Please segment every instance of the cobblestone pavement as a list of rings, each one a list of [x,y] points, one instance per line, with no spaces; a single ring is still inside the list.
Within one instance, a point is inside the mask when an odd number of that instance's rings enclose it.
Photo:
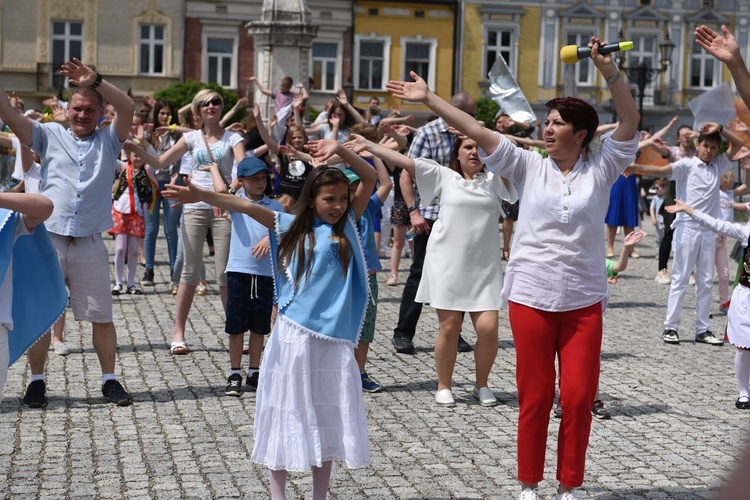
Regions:
[[[100,392],[100,369],[90,340],[90,325],[67,322],[66,342],[83,350],[62,358],[50,352],[47,375],[49,406],[43,410],[24,409],[20,400],[29,377],[23,359],[11,368],[0,408],[0,470],[7,471],[0,480],[0,496],[18,498],[268,498],[267,471],[250,463],[255,396],[250,392],[237,399],[223,395],[228,367],[227,343],[217,287],[211,283],[206,297],[197,297],[189,318],[187,339],[193,353],[176,358],[169,354],[174,298],[169,292],[164,240],[159,241],[155,287],[146,287],[145,295],[115,297],[114,311],[119,337],[117,374],[134,396],[135,404],[122,408],[105,403]],[[741,446],[750,412],[737,411],[732,348],[695,344],[692,340],[693,297],[687,297],[680,346],[665,345],[660,337],[669,287],[655,284],[656,254],[653,235],[637,248],[642,258],[633,261],[612,290],[611,304],[605,314],[601,396],[614,415],[611,421],[593,421],[583,498],[710,498],[723,480]],[[494,408],[480,407],[472,396],[473,355],[459,354],[454,379],[457,408],[438,408],[433,401],[437,384],[432,351],[437,332],[436,313],[425,307],[416,340],[417,355],[395,355],[390,342],[403,286],[385,287],[386,271],[379,275],[381,296],[378,331],[370,352],[369,373],[387,388],[382,394],[365,394],[372,448],[372,466],[354,471],[335,464],[329,498],[515,498],[519,489],[515,480],[515,436],[517,405],[514,377],[514,348],[505,313],[501,314],[500,351],[489,383],[502,403]],[[549,452],[541,492],[544,498],[553,498],[557,420],[550,420]],[[311,474],[291,474],[287,490],[290,498],[311,498]],[[725,317],[714,317],[713,331],[724,332]],[[406,279],[408,260],[402,262],[401,283]],[[475,335],[466,321],[465,335],[471,342]]]

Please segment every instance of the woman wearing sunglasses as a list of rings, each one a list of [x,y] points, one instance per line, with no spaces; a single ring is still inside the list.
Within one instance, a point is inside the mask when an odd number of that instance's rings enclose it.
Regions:
[[[220,124],[223,108],[223,98],[215,90],[205,89],[194,96],[191,107],[193,115],[202,118],[203,127],[184,134],[173,147],[157,157],[130,143],[125,145],[126,151],[134,151],[156,170],[176,163],[185,153],[191,153],[193,161],[192,165],[180,170],[180,176],[192,175],[192,184],[204,189],[216,191],[215,185],[223,186],[226,191],[233,192],[231,185],[233,164],[245,158],[243,138],[234,132],[224,130]],[[215,248],[215,266],[222,304],[226,310],[227,288],[225,269],[228,258],[231,229],[230,221],[221,216],[221,212],[205,202],[184,204],[182,225],[185,261],[176,298],[174,331],[170,350],[172,354],[186,354],[188,350],[185,341],[185,326],[199,280],[202,261],[202,251],[208,228],[212,230]],[[218,176],[222,182],[214,182]]]

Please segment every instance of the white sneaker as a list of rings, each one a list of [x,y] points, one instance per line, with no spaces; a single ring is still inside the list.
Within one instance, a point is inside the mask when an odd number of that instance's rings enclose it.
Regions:
[[[455,401],[453,397],[450,389],[443,389],[437,391],[435,395],[435,399],[437,404],[442,406],[451,407],[455,407],[456,405]]]
[[[496,406],[498,402],[492,391],[487,387],[483,387],[478,389],[474,386],[473,392],[474,396],[479,400],[481,406],[487,407],[491,407]]]
[[[67,345],[63,342],[61,341],[62,342],[57,342],[53,344],[53,349],[55,353],[56,354],[62,356],[66,356],[70,354],[70,350]]]
[[[669,274],[666,269],[661,269],[657,274],[655,278],[655,282],[659,284],[670,284],[671,282],[671,278]]]
[[[561,494],[556,494],[556,500],[579,500],[579,497],[573,492],[575,491],[571,491]]]
[[[518,495],[518,500],[540,500],[540,497],[538,493],[538,489],[534,489],[527,487]]]

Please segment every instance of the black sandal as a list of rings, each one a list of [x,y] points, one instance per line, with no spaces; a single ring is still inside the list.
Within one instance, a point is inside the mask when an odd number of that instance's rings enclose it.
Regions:
[[[123,289],[121,284],[118,283],[114,285],[111,292],[112,296],[119,296],[122,292]]]
[[[141,295],[144,293],[134,285],[129,287],[128,286],[127,292],[128,294],[133,295]]]

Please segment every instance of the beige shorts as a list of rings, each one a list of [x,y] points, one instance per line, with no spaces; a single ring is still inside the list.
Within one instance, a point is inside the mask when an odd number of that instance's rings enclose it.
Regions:
[[[108,253],[100,234],[77,238],[48,233],[56,250],[64,279],[70,295],[70,305],[76,321],[89,321],[95,323],[109,323],[113,321],[112,308],[112,298],[110,288],[110,273],[108,257]]]
[[[208,230],[211,227],[215,251],[214,261],[215,265],[216,280],[219,286],[227,287],[227,280],[225,272],[228,260],[231,235],[231,223],[225,218],[214,218],[212,209],[185,209],[183,211],[183,220],[182,224],[183,238],[184,264],[180,283],[190,285],[198,285],[200,278],[200,273],[203,261],[203,250]]]

